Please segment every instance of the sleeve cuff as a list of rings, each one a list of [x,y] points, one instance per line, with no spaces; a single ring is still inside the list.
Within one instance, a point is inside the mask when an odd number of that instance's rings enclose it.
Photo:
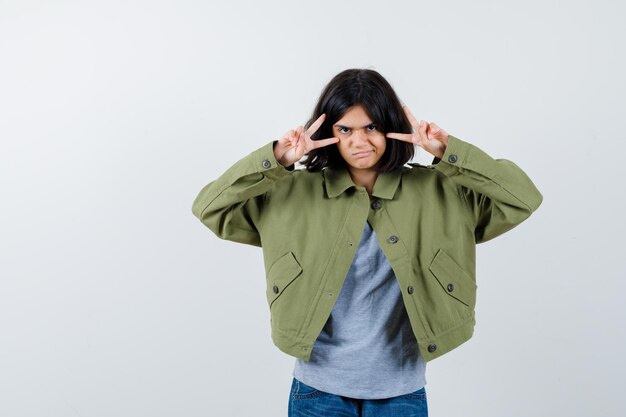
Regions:
[[[272,141],[254,152],[255,157],[253,158],[256,170],[265,176],[272,179],[278,179],[290,174],[290,171],[293,170],[293,166],[286,168],[284,167],[276,160],[273,149],[275,141]]]
[[[448,140],[448,144],[444,153],[444,154],[440,160],[435,166],[436,169],[447,175],[455,173],[460,168],[466,164],[471,147],[471,145],[449,134]]]

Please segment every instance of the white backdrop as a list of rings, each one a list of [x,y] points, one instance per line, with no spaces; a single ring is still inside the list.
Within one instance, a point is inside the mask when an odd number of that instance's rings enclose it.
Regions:
[[[0,413],[2,417],[285,416],[293,360],[272,346],[260,249],[219,240],[191,214],[191,204],[200,188],[246,154],[307,120],[322,88],[338,71],[355,66],[380,70],[418,117],[436,122],[452,134],[477,145],[495,157],[511,159],[525,169],[545,196],[543,207],[525,223],[504,236],[479,247],[477,326],[473,340],[427,365],[429,408],[433,417],[462,416],[624,416],[624,306],[625,280],[624,103],[626,88],[624,3],[616,0],[425,2],[376,1],[254,2],[112,0],[106,1],[8,1],[0,1]]]

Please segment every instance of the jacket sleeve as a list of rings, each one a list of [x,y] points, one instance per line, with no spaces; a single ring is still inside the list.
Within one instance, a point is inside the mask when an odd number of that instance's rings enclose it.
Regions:
[[[204,187],[197,196],[192,206],[192,212],[197,217],[220,238],[258,246],[262,246],[257,226],[265,195],[277,180],[291,173],[277,162],[274,155],[272,142],[253,152],[236,163],[218,178]]]
[[[478,148],[453,136],[449,136],[447,148],[440,162],[435,165],[435,169],[443,173],[459,187],[459,192],[467,204],[474,218],[475,226],[475,238],[477,243],[485,242],[511,229],[529,217],[541,204],[543,197],[529,178],[520,168],[510,161],[501,159],[494,159]]]

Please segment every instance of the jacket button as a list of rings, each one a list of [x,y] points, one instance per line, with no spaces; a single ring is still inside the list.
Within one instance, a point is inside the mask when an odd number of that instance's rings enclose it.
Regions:
[[[377,210],[381,208],[382,206],[382,204],[380,200],[374,200],[371,205],[372,209]]]
[[[456,154],[450,154],[448,158],[448,162],[452,163],[456,163],[458,159],[458,158]]]
[[[392,244],[394,244],[398,242],[398,237],[396,235],[392,235],[388,238],[388,242]]]
[[[451,283],[450,282],[447,286],[448,293],[449,292],[453,292],[454,289],[454,285]]]
[[[407,289],[407,291],[409,294],[413,294],[414,292],[414,288],[411,286],[410,285]]]
[[[268,160],[263,160],[262,163],[263,168],[267,168],[266,169],[271,167],[271,162]]]
[[[428,351],[431,353],[435,352],[437,348],[436,344],[430,344],[428,347]]]
[[[279,292],[279,290],[278,286],[274,285],[272,288],[272,291],[276,294],[280,293]]]

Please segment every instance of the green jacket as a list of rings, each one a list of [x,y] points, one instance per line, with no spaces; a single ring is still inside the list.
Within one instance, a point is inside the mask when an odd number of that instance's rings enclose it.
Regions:
[[[272,142],[248,155],[202,189],[192,207],[193,213],[220,238],[263,247],[267,286],[266,294],[271,314],[272,338],[277,347],[295,357],[308,361],[314,343],[328,319],[353,259],[366,221],[371,225],[400,285],[403,299],[421,355],[428,361],[444,354],[468,340],[473,334],[476,293],[475,262],[475,245],[493,238],[509,230],[527,218],[541,204],[542,196],[524,172],[510,161],[493,159],[475,146],[451,136],[441,161],[432,166],[415,165],[379,175],[370,198],[364,188],[355,186],[346,169],[329,169],[314,173],[303,170],[288,170],[276,162]]]

